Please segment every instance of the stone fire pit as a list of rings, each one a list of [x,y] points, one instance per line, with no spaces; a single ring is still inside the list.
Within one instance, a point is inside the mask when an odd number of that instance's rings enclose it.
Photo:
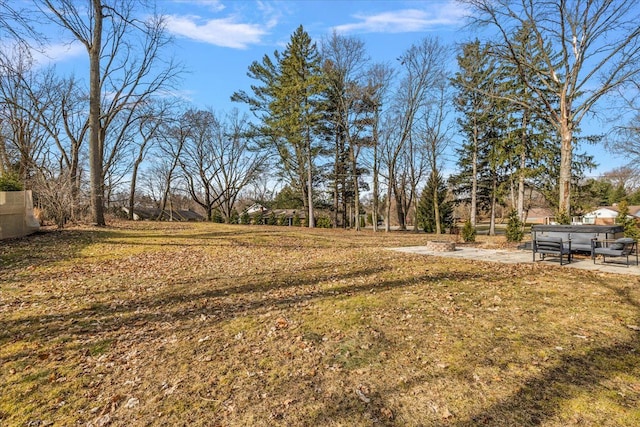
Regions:
[[[425,244],[426,249],[431,251],[438,252],[448,252],[456,250],[455,246],[455,242],[451,241],[427,241],[426,246]]]

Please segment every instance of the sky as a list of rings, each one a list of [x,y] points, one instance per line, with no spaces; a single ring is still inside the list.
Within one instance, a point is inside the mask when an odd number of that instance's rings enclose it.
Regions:
[[[221,113],[241,106],[230,101],[231,94],[239,90],[248,90],[253,81],[247,75],[248,68],[253,61],[260,61],[265,54],[272,56],[275,50],[282,51],[296,28],[301,25],[318,44],[333,32],[358,37],[364,42],[372,61],[395,65],[399,56],[413,44],[427,37],[436,37],[452,47],[451,68],[455,70],[455,46],[475,38],[478,34],[467,26],[467,11],[454,0],[401,1],[363,0],[342,1],[338,0],[268,0],[156,0],[157,11],[167,15],[167,31],[175,38],[172,47],[167,53],[183,64],[185,71],[179,94],[198,108],[210,108]],[[86,53],[81,46],[63,43],[52,43],[48,55],[58,67],[81,73],[86,66]],[[622,165],[624,161],[611,155],[601,147],[588,146],[583,148],[595,156],[600,166],[588,175],[595,176]],[[604,124],[589,121],[585,126],[599,132]],[[460,142],[459,135],[454,135],[454,141]],[[450,162],[456,162],[450,154]]]
[[[451,40],[463,25],[464,11],[456,3],[447,1],[283,1],[228,1],[181,0],[162,2],[168,14],[168,30],[175,36],[178,55],[191,71],[185,82],[186,93],[197,103],[215,106],[227,104],[230,96],[235,90],[248,88],[252,81],[246,74],[249,66],[254,60],[261,60],[265,54],[272,56],[275,50],[283,51],[296,27],[301,25],[318,44],[333,31],[358,37],[363,40],[373,61],[393,63],[412,44],[429,35]]]

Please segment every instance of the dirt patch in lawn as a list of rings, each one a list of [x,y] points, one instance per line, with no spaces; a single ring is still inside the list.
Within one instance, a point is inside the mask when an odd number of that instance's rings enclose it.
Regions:
[[[394,253],[384,248],[419,245],[432,236],[409,233],[380,233],[272,227],[122,222],[107,228],[44,233],[0,245],[0,425],[158,425],[220,426],[325,425],[333,426],[600,425],[632,426],[640,423],[640,288],[638,278],[565,269],[551,265],[508,265]]]

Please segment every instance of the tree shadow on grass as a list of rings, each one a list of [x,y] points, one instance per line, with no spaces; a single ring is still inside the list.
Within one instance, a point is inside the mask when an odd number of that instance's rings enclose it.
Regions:
[[[129,300],[125,304],[95,303],[89,307],[56,314],[26,316],[16,319],[1,321],[0,326],[0,343],[18,339],[30,341],[44,341],[67,335],[90,337],[95,340],[108,333],[135,327],[142,324],[149,325],[197,319],[204,315],[208,322],[221,322],[232,319],[240,315],[257,314],[276,308],[286,308],[304,302],[369,293],[373,290],[379,292],[415,284],[417,282],[430,283],[448,279],[451,273],[427,274],[416,277],[354,285],[320,286],[321,283],[367,277],[385,271],[384,265],[337,274],[329,271],[325,268],[315,268],[297,271],[293,277],[290,272],[283,272],[275,278],[267,275],[258,280],[253,276],[246,276],[242,285],[221,286],[213,282],[214,288],[191,291],[190,286],[199,283],[201,278],[174,283],[175,286],[162,293]],[[14,360],[16,356],[6,357],[2,361]],[[153,331],[145,337],[153,339]],[[165,333],[159,330],[155,334]]]
[[[104,230],[47,230],[26,236],[22,238],[3,241],[0,245],[0,280],[10,274],[19,273],[30,267],[73,259],[79,256],[82,250],[89,245],[108,237],[110,233]]]
[[[518,392],[463,420],[445,424],[458,427],[473,426],[538,426],[558,415],[564,403],[583,394],[610,399],[610,390],[604,382],[616,376],[630,373],[640,365],[640,334],[632,331],[632,339],[612,345],[594,348],[587,351],[564,355],[555,366],[536,377],[524,383]],[[629,289],[613,286],[603,281],[602,286],[612,291],[627,304],[640,311],[640,303],[631,296]],[[637,397],[627,401],[619,394],[615,403],[633,410],[640,402]],[[577,419],[576,423],[585,422]]]
[[[555,367],[524,383],[518,392],[466,419],[449,424],[457,426],[503,426],[507,425],[520,426],[538,426],[558,415],[564,403],[582,394],[589,394],[595,397],[608,391],[602,383],[618,374],[628,373],[640,363],[640,343],[637,339],[611,346],[592,349],[584,354],[571,354],[563,356]],[[631,403],[631,408],[639,402]]]
[[[539,426],[551,421],[561,422],[562,417],[577,416],[574,423],[578,425],[590,425],[588,418],[581,419],[580,414],[562,413],[563,408],[568,401],[583,395],[587,396],[585,401],[591,403],[599,399],[613,400],[612,405],[608,410],[614,414],[619,407],[634,411],[640,404],[640,392],[617,393],[607,382],[639,370],[640,363],[640,334],[632,330],[630,339],[610,345],[592,348],[578,347],[572,352],[561,357],[556,364],[522,384],[515,393],[485,408],[465,416],[454,413],[445,419],[435,413],[428,419],[412,419],[407,425],[400,412],[397,419],[387,418],[380,408],[392,408],[397,411],[391,398],[418,385],[426,385],[434,378],[428,373],[416,375],[407,382],[393,382],[369,396],[371,402],[363,402],[351,389],[322,402],[322,408],[314,419],[309,421],[309,425],[321,425],[328,422],[338,425],[348,425],[354,422],[354,417],[363,416],[374,417],[373,425],[451,426],[459,427],[482,426]],[[640,311],[640,303],[632,297],[628,288],[612,286],[604,281],[600,284],[614,293],[628,305]],[[622,425],[634,426],[634,417]],[[618,420],[609,419],[608,425],[617,425]],[[445,401],[448,396],[441,396]]]

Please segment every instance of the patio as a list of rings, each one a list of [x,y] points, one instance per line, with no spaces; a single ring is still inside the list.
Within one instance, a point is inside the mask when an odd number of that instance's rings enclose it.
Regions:
[[[457,246],[455,251],[434,251],[427,248],[427,246],[413,246],[411,247],[404,247],[388,248],[391,250],[402,252],[434,256],[468,259],[480,261],[496,262],[512,264],[532,264],[532,252],[528,250],[504,249],[487,249],[469,246]],[[564,268],[573,268],[592,271],[597,271],[609,273],[636,275],[640,276],[640,266],[636,265],[627,266],[623,264],[608,263],[604,266],[600,258],[595,265],[589,256],[575,256],[571,263],[561,266]],[[560,266],[559,261],[553,257],[549,257],[543,261],[536,261],[537,264],[553,266]]]

